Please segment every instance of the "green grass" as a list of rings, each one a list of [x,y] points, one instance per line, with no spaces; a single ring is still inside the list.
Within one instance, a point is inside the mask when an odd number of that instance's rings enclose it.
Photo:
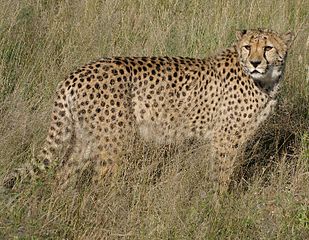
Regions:
[[[186,56],[203,58],[223,47],[228,47],[235,39],[235,30],[245,28],[266,27],[282,32],[292,30],[297,34],[288,58],[284,83],[280,94],[278,109],[274,115],[249,144],[245,155],[247,161],[236,178],[238,182],[236,190],[216,198],[210,193],[207,178],[207,151],[197,143],[194,149],[183,146],[181,151],[177,151],[177,146],[167,151],[156,146],[129,146],[132,150],[128,157],[128,161],[121,169],[122,174],[117,175],[103,188],[92,187],[87,189],[60,191],[51,171],[44,179],[28,184],[22,184],[14,191],[0,190],[0,239],[309,239],[309,78],[308,74],[309,60],[309,2],[304,0],[217,1],[199,0],[184,1],[168,0],[145,1],[129,0],[102,1],[98,0],[78,1],[36,1],[0,0],[0,181],[10,171],[35,157],[47,132],[53,97],[57,83],[78,66],[102,56],[126,55],[130,56],[157,55]],[[160,168],[160,177],[155,176]]]

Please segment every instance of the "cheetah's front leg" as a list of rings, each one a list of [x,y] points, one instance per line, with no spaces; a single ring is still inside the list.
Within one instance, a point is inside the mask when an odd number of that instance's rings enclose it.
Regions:
[[[231,178],[236,169],[241,165],[241,157],[240,155],[242,147],[242,142],[236,134],[226,134],[221,132],[217,136],[213,138],[212,149],[213,157],[211,166],[211,174],[214,187],[214,191],[221,193],[228,191],[231,183]]]

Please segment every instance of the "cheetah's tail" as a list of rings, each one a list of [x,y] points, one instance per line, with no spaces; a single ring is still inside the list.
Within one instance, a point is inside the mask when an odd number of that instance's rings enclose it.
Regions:
[[[25,163],[22,167],[15,169],[9,174],[5,177],[3,182],[3,186],[8,189],[12,189],[16,184],[18,182],[23,182],[23,181],[34,177],[32,176],[36,176],[41,172],[46,170],[46,169],[43,165],[39,165],[38,162],[31,162],[29,163]]]
[[[66,93],[67,89],[63,85],[65,84],[61,83],[58,87],[57,95],[56,96],[53,109],[52,111],[51,122],[46,140],[38,157],[29,163],[25,163],[21,168],[16,169],[11,173],[4,179],[3,186],[6,188],[12,189],[18,181],[22,181],[39,175],[38,174],[45,172],[52,167],[58,166],[60,162],[59,160],[64,161],[68,158],[71,150],[74,133],[74,129],[73,124],[71,110],[73,104],[72,103],[74,100],[72,95]],[[67,142],[70,142],[69,147],[65,147]]]

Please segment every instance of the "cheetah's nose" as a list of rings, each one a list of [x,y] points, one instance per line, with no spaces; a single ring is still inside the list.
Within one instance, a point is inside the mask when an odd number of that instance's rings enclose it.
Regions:
[[[253,66],[254,67],[256,68],[261,62],[262,61],[250,61],[250,62]]]

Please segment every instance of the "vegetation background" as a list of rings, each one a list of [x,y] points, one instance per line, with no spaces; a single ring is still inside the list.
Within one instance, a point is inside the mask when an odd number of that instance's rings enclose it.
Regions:
[[[53,0],[0,0],[0,181],[11,170],[34,158],[46,134],[56,85],[75,68],[101,56],[126,55],[130,56],[177,55],[203,58],[233,43],[236,29],[264,27],[283,32],[291,30],[297,34],[288,58],[285,77],[276,113],[249,144],[246,153],[246,164],[238,177],[239,188],[214,200],[208,188],[206,163],[207,154],[200,145],[180,151],[175,147],[168,150],[141,144],[139,148],[132,148],[128,163],[123,170],[126,174],[117,177],[103,189],[87,188],[78,191],[74,190],[62,193],[56,189],[52,173],[44,180],[22,185],[12,191],[0,190],[0,239],[309,239],[309,18],[309,0],[232,0],[228,1],[192,0]]]

